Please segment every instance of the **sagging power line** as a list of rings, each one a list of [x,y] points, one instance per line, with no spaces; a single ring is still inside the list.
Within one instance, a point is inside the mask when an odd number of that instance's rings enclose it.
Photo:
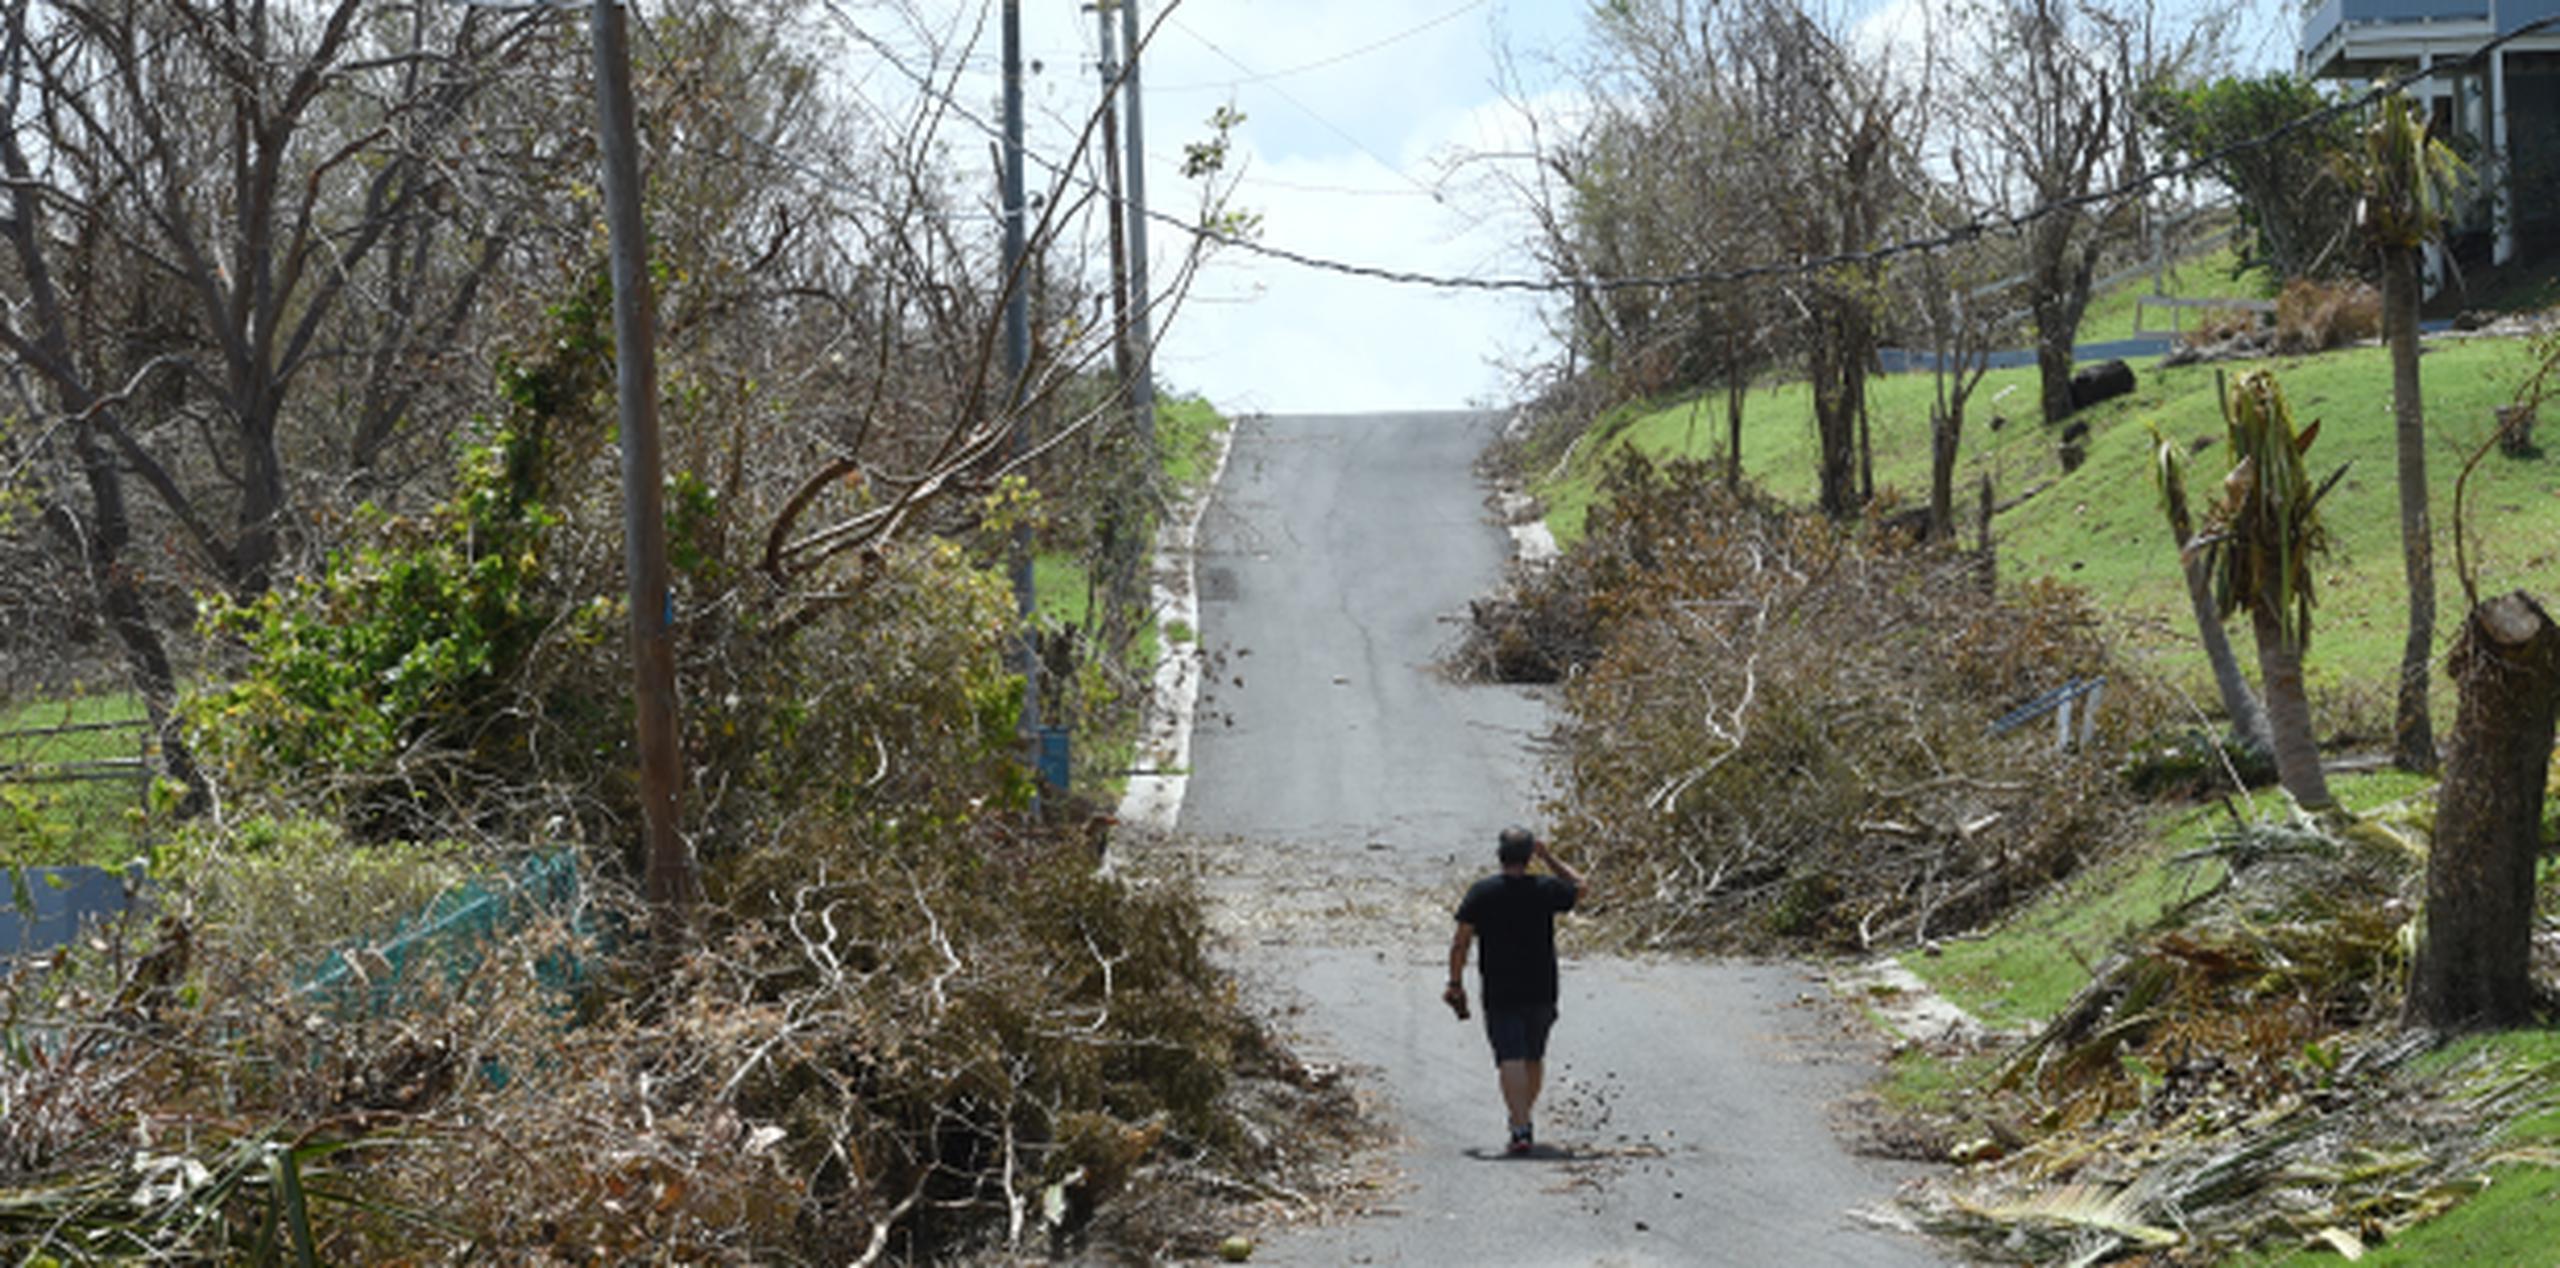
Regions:
[[[1884,263],[1905,256],[1953,249],[1994,236],[2013,235],[2048,217],[2132,197],[2170,180],[2191,178],[2230,158],[2270,146],[2295,133],[2363,109],[2426,78],[2479,66],[2500,47],[2560,24],[2560,13],[2531,21],[2483,42],[2461,58],[2447,59],[2377,82],[2372,88],[2187,161],[2147,169],[2113,186],[2044,202],[2018,212],[1980,216],[1937,234],[1903,239],[1868,249],[1668,274],[1560,278],[1445,275],[1336,259],[1279,246],[1151,209],[1146,218],[1208,243],[1317,271],[1387,283],[1457,291],[1541,294],[1683,288],[1799,276],[1840,268]],[[892,57],[892,63],[921,90],[937,96],[954,114],[995,137],[995,129],[948,94]],[[1097,197],[1110,197],[1089,177],[1080,176],[1035,151],[1027,156],[1058,179]]]

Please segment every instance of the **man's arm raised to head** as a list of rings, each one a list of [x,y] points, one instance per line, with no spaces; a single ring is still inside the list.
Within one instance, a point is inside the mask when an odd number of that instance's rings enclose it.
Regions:
[[[1587,889],[1584,875],[1563,861],[1552,852],[1545,838],[1534,838],[1533,843],[1533,854],[1561,879],[1576,890],[1578,899]]]

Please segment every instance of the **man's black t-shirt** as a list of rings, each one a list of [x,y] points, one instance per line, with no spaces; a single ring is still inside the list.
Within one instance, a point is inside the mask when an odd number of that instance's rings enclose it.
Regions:
[[[1496,874],[1473,884],[1456,911],[1456,919],[1473,927],[1480,948],[1479,968],[1483,983],[1482,1002],[1486,1008],[1552,1005],[1558,998],[1558,974],[1553,932],[1554,914],[1572,910],[1579,894],[1575,887],[1554,876]]]

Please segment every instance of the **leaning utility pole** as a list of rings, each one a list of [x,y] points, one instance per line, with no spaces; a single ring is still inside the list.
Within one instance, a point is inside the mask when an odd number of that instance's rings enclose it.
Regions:
[[[1114,371],[1124,388],[1132,382],[1130,260],[1125,237],[1128,218],[1124,210],[1121,163],[1119,155],[1118,113],[1113,100],[1120,74],[1116,56],[1111,0],[1102,0],[1093,6],[1097,16],[1100,53],[1099,71],[1103,92],[1100,109],[1101,144],[1097,152],[1104,167],[1109,235],[1110,299],[1113,319],[1112,340]],[[1144,450],[1131,458],[1132,464],[1143,462]]]
[[[1121,43],[1127,66],[1122,77],[1125,104],[1126,165],[1125,173],[1128,207],[1128,286],[1132,315],[1128,336],[1136,355],[1134,370],[1127,378],[1130,405],[1147,471],[1154,472],[1155,427],[1152,370],[1151,300],[1148,277],[1147,208],[1140,72],[1141,34],[1137,0],[1119,0],[1123,35]]]
[[[665,544],[653,301],[648,271],[625,16],[619,0],[594,0],[591,9],[603,182],[610,244],[629,603],[647,897],[673,933],[695,889],[692,861],[678,824],[679,757],[672,626],[673,602]]]
[[[1005,298],[1003,337],[1005,382],[1001,399],[1012,417],[1011,450],[1017,461],[1030,450],[1029,421],[1024,402],[1029,355],[1028,268],[1026,261],[1021,13],[1020,0],[1005,0],[1002,6],[1003,142],[1001,197],[1004,225],[1001,281]],[[1040,665],[1036,637],[1034,575],[1029,526],[1024,522],[1014,527],[1011,562],[1012,580],[1022,625],[1015,655],[1025,683],[1018,734],[1026,759],[1036,762],[1040,737]]]
[[[1102,524],[1099,574],[1107,597],[1100,626],[1107,654],[1117,654],[1134,630],[1133,614],[1142,604],[1139,584],[1146,525],[1152,520],[1146,511],[1153,452],[1133,413],[1128,428],[1112,446],[1106,510]],[[1101,137],[1097,152],[1105,175],[1113,372],[1125,398],[1134,392],[1131,319],[1133,300],[1128,271],[1129,255],[1125,236],[1129,218],[1124,204],[1116,96],[1120,80],[1113,0],[1095,0],[1101,87],[1099,118]]]

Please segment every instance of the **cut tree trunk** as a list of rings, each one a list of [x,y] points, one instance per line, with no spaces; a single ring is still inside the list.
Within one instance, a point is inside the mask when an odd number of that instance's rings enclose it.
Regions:
[[[2449,657],[2449,672],[2459,691],[2458,713],[2449,739],[2429,862],[2422,936],[2413,962],[2403,1022],[2443,1031],[2504,1027],[2529,1021],[2531,1016],[2530,941],[2534,911],[2534,879],[2546,779],[2560,704],[2560,631],[2534,599],[2518,591],[2483,603],[2466,622]]]

